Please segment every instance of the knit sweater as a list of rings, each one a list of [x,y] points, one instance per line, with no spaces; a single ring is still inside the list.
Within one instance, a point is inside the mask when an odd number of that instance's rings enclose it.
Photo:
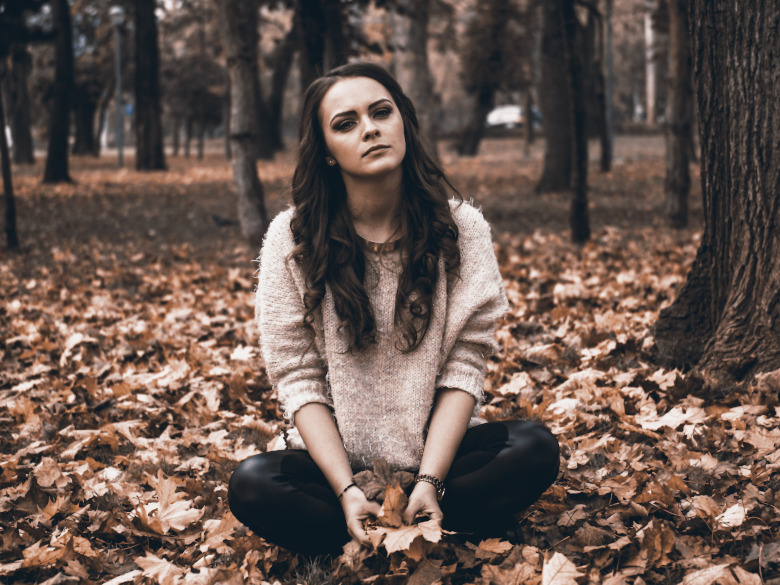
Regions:
[[[421,345],[405,354],[396,347],[400,334],[394,323],[395,298],[401,269],[401,251],[366,252],[367,270],[364,284],[374,312],[376,327],[376,343],[359,352],[350,351],[328,286],[314,322],[315,342],[310,348],[311,334],[303,327],[305,278],[291,254],[295,246],[290,225],[293,208],[280,213],[270,225],[262,248],[255,309],[263,356],[270,381],[276,387],[283,414],[294,425],[295,412],[308,403],[323,403],[331,409],[354,472],[371,467],[375,458],[382,458],[395,468],[416,470],[421,460],[427,428],[437,389],[450,388],[468,392],[477,402],[469,427],[483,422],[478,416],[482,399],[487,356],[496,349],[495,323],[509,309],[492,243],[490,228],[478,210],[466,203],[450,203],[459,232],[460,278],[447,279],[442,259],[433,298],[431,323]],[[305,448],[296,428],[287,434],[287,448]]]

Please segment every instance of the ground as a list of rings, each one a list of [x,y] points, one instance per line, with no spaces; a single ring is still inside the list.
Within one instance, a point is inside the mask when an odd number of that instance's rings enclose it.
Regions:
[[[512,309],[497,331],[502,350],[489,363],[486,418],[525,417],[541,420],[555,432],[563,448],[560,480],[519,520],[525,542],[469,542],[467,535],[429,534],[403,543],[393,527],[377,551],[349,549],[340,559],[305,560],[268,544],[236,524],[225,505],[226,482],[239,460],[270,446],[284,425],[262,367],[252,321],[254,256],[239,238],[229,165],[214,144],[204,160],[170,158],[168,172],[146,173],[117,169],[113,157],[72,159],[73,185],[41,186],[42,165],[14,168],[22,252],[0,255],[0,436],[2,471],[0,478],[0,578],[14,583],[354,583],[522,583],[552,585],[579,583],[712,583],[729,584],[780,583],[779,372],[767,374],[746,387],[707,392],[706,381],[656,364],[651,329],[660,309],[672,301],[694,257],[701,229],[701,197],[694,177],[692,228],[678,232],[665,227],[663,197],[663,140],[661,136],[619,137],[612,173],[599,173],[595,147],[590,169],[592,241],[580,247],[568,243],[566,194],[535,194],[534,184],[541,171],[541,143],[524,156],[522,142],[510,137],[486,140],[479,157],[461,160],[444,147],[443,160],[461,192],[480,206],[494,227],[496,247]],[[293,156],[287,153],[259,166],[272,215],[286,205]],[[395,481],[378,470],[379,483]]]

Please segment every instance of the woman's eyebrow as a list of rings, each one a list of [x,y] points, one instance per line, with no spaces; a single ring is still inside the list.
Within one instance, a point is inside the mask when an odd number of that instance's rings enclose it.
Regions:
[[[330,124],[337,118],[350,115],[355,115],[357,111],[353,110],[349,110],[335,114],[331,119]],[[384,102],[393,103],[387,98],[382,98],[370,104],[368,107],[369,110],[375,107]]]

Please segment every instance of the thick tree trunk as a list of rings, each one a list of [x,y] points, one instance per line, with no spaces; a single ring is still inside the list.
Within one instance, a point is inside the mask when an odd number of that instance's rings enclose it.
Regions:
[[[28,90],[28,79],[30,71],[31,57],[25,45],[14,45],[11,50],[11,71],[6,86],[10,89],[8,104],[9,110],[8,120],[13,140],[13,161],[18,164],[31,164],[35,163],[34,150],[31,129],[30,98]]]
[[[753,374],[780,368],[780,180],[780,158],[776,156],[780,133],[780,112],[774,92],[780,71],[777,49],[780,44],[780,5],[767,0],[742,4],[724,0],[693,0],[691,17],[696,95],[698,103],[705,227],[698,253],[687,281],[675,303],[661,314],[655,328],[655,339],[660,355],[676,366],[694,366],[712,379],[727,383],[749,379]]]
[[[613,56],[613,31],[612,18],[613,0],[606,0],[605,4],[604,49],[604,60],[605,68],[604,77],[605,99],[605,126],[604,130],[605,134],[602,144],[602,171],[610,171],[614,148],[613,94],[614,79]]]
[[[11,169],[11,163],[5,130],[6,122],[2,99],[0,99],[0,165],[2,168],[2,176],[4,191],[4,201],[5,213],[4,213],[6,242],[8,250],[17,250],[19,246],[16,224],[15,199],[13,188]],[[0,82],[5,76],[5,64],[0,61]]]
[[[543,27],[542,40],[540,93],[539,98],[546,141],[543,171],[539,182],[536,188],[537,192],[563,191],[570,189],[572,177],[572,159],[573,129],[568,115],[561,114],[570,110],[572,98],[570,94],[570,75],[567,66],[565,47],[565,34],[562,15],[562,0],[552,0],[543,3]]]
[[[78,85],[74,87],[74,104],[73,108],[75,127],[75,140],[72,152],[75,155],[87,155],[98,156],[98,151],[95,140],[94,122],[98,104],[84,87]]]
[[[238,200],[238,214],[243,236],[254,251],[259,250],[268,224],[268,216],[265,208],[263,188],[258,176],[256,161],[258,96],[255,90],[257,86],[257,6],[244,0],[218,0],[221,31],[226,52],[230,77],[231,113],[230,119],[232,164],[234,181]]]
[[[136,69],[135,82],[135,96],[136,170],[165,170],[166,166],[163,147],[163,131],[161,119],[158,34],[155,12],[155,0],[135,0],[136,31],[135,54]]]
[[[669,76],[671,84],[667,105],[666,138],[666,172],[665,189],[667,214],[671,227],[681,229],[688,226],[688,203],[690,187],[689,156],[692,122],[691,118],[693,93],[692,84],[692,72],[687,13],[689,0],[668,0],[669,12]]]
[[[57,29],[55,75],[52,104],[50,113],[49,136],[49,142],[43,180],[44,183],[54,183],[70,181],[68,165],[68,140],[70,120],[70,106],[74,75],[71,23],[68,0],[55,0],[51,2],[53,20],[56,24]]]
[[[582,62],[583,56],[578,50],[578,22],[574,6],[574,0],[564,0],[561,4],[564,33],[564,50],[569,76],[569,94],[574,98],[570,101],[569,114],[569,123],[573,131],[572,142],[571,184],[572,200],[570,215],[570,225],[572,242],[579,243],[587,241],[590,237],[589,217],[587,195],[587,177],[588,155],[587,116],[585,84],[583,77],[586,69]]]
[[[465,130],[460,144],[458,150],[459,156],[476,156],[484,131],[485,120],[488,114],[493,107],[495,92],[492,87],[485,87],[476,95],[476,104],[472,111],[472,116]]]
[[[430,0],[402,0],[398,5],[402,17],[397,20],[403,23],[400,35],[403,39],[401,47],[396,47],[395,53],[397,78],[415,106],[424,143],[430,155],[438,162],[437,133],[438,102],[428,58],[428,29],[430,13]]]

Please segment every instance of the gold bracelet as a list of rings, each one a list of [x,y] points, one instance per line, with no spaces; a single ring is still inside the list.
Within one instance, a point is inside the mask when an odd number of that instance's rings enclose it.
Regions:
[[[437,495],[437,499],[441,501],[445,493],[445,488],[443,482],[435,476],[428,474],[418,474],[415,479],[415,484],[422,482],[430,483],[435,487]]]
[[[353,481],[344,488],[338,495],[338,499],[341,500],[346,491],[353,487],[358,487],[356,483]]]

